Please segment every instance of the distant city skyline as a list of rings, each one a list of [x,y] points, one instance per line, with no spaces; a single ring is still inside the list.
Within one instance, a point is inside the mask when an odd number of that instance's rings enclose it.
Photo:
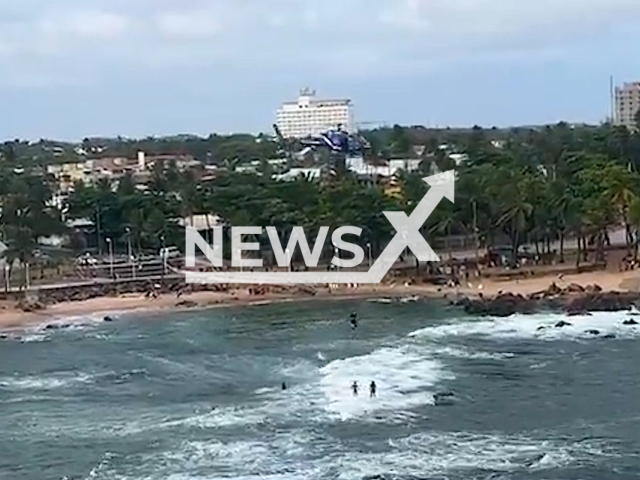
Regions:
[[[270,133],[280,104],[295,97],[301,87],[311,86],[323,97],[350,98],[353,102],[356,121],[382,121],[392,124],[450,127],[535,125],[559,122],[598,123],[610,115],[609,76],[614,75],[616,84],[640,80],[640,69],[633,61],[640,30],[640,3],[635,0],[481,0],[353,0],[349,1],[227,0],[66,0],[56,2],[27,0],[0,3],[0,60],[4,66],[0,81],[0,138],[80,140],[85,137],[139,137],[184,134]]]

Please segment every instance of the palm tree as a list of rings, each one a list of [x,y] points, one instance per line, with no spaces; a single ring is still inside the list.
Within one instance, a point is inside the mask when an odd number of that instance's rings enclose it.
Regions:
[[[634,260],[638,260],[638,253],[640,242],[640,198],[636,197],[631,201],[628,212],[628,217],[630,225],[632,225],[634,229],[634,239],[635,237],[633,252],[634,250]]]
[[[29,264],[33,259],[33,251],[36,245],[32,231],[27,227],[21,227],[7,226],[6,230],[7,234],[7,249],[3,252],[2,256],[8,266],[8,280],[5,286],[7,291],[10,283],[12,268],[16,261],[22,266],[24,274],[21,288],[26,287],[28,282],[27,275],[27,269]]]

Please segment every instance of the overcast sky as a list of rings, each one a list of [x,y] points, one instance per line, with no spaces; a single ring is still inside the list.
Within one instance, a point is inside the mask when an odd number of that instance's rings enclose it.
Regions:
[[[300,87],[310,86],[326,97],[348,97],[355,101],[357,120],[440,126],[539,124],[561,120],[599,122],[609,112],[608,77],[613,73],[618,81],[640,79],[637,49],[640,41],[640,0],[1,0],[0,5],[0,137],[81,139],[86,136],[107,135],[139,136],[184,133],[268,131],[281,101],[296,99]]]

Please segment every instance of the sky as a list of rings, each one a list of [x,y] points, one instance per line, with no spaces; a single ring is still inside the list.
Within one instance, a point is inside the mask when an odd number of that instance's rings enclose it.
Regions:
[[[609,114],[609,75],[614,75],[617,82],[640,80],[637,46],[640,42],[640,0],[44,0],[1,0],[0,5],[0,138],[79,140],[88,136],[141,136],[269,131],[281,102],[295,100],[301,87],[315,88],[320,96],[353,99],[357,121],[434,126],[504,126],[539,124],[561,121],[597,123]]]

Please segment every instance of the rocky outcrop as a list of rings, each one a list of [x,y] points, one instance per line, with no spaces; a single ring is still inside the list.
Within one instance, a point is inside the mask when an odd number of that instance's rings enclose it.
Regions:
[[[565,290],[565,292],[570,293],[581,293],[585,292],[585,288],[578,284],[572,283]]]
[[[630,310],[640,299],[640,294],[629,292],[599,292],[597,293],[588,293],[567,299],[564,310],[570,314],[580,312],[608,311],[606,312]]]
[[[491,297],[465,298],[458,300],[453,304],[463,307],[466,312],[474,315],[504,317],[519,313],[524,314],[547,310],[564,312],[571,316],[582,315],[588,315],[592,312],[603,311],[627,311],[640,303],[640,293],[632,292],[605,292],[597,285],[591,285],[583,288],[575,284],[561,290],[554,282],[547,290],[535,293],[526,297],[518,294],[507,293]],[[629,326],[635,323],[624,323]]]
[[[25,312],[32,312],[42,310],[46,308],[46,305],[42,302],[38,300],[32,299],[22,299],[18,302],[17,307]]]
[[[533,313],[538,306],[535,301],[518,294],[506,293],[508,294],[502,294],[492,298],[464,299],[457,304],[463,306],[466,312],[475,315],[482,315],[502,317],[506,317],[518,313]]]

